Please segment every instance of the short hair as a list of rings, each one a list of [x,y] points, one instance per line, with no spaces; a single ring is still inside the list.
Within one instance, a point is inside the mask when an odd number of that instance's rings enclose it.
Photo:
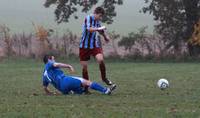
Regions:
[[[104,15],[105,14],[105,10],[101,7],[97,7],[94,11],[95,14],[100,14]]]
[[[51,60],[52,55],[46,54],[45,56],[44,54],[43,61],[45,65],[47,63],[50,58]]]

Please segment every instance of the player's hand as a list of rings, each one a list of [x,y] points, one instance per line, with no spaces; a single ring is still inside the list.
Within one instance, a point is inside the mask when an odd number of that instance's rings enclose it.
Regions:
[[[57,96],[62,94],[59,93],[61,92],[56,91],[52,94]]]
[[[107,28],[104,26],[102,26],[97,29],[100,31],[105,30]]]
[[[60,92],[56,91],[54,92],[50,91],[46,93],[46,95],[51,96],[57,95],[55,96],[60,95],[61,95]]]
[[[106,43],[109,43],[111,39],[107,36],[105,38]]]
[[[69,70],[71,74],[75,73],[75,71],[73,67],[71,66],[69,66]]]

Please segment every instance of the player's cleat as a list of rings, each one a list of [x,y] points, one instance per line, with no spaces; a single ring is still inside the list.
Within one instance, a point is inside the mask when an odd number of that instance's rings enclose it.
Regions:
[[[112,81],[106,78],[107,79],[103,80],[107,85],[112,85],[113,84]]]
[[[104,93],[108,95],[109,95],[113,92],[112,91],[116,89],[116,84],[112,84],[111,87],[107,88],[106,92]]]
[[[110,88],[112,92],[114,90],[115,90],[117,86],[115,85],[117,84],[112,84]]]

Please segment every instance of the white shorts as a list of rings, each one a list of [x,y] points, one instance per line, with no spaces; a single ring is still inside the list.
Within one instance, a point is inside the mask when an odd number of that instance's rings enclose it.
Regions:
[[[81,83],[84,83],[86,80],[80,77],[72,76],[71,75],[72,78],[77,79],[81,81]]]

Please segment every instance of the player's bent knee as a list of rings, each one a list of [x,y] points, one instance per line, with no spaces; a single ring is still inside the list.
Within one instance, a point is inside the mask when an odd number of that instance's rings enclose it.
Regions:
[[[100,58],[96,58],[96,59],[98,63],[102,63],[104,61],[103,57],[98,57]]]
[[[88,80],[84,80],[82,83],[83,86],[90,86],[92,82]]]
[[[103,55],[102,54],[98,54],[95,56],[97,60],[103,60]]]

